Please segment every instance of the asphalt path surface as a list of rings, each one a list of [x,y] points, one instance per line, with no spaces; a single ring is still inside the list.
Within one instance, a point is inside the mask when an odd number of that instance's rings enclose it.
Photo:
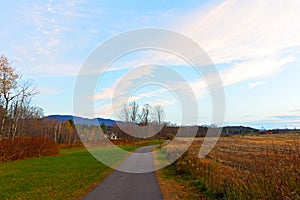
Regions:
[[[84,200],[96,200],[100,199],[107,200],[140,200],[138,199],[147,200],[159,200],[163,199],[156,177],[154,171],[153,155],[149,152],[152,152],[153,146],[146,146],[138,149],[132,154],[112,173],[98,186],[90,193],[84,197]],[[142,172],[140,173],[135,173],[123,172],[125,171],[129,171]]]

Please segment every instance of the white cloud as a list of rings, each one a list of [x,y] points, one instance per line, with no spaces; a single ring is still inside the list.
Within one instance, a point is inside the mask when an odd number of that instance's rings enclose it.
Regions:
[[[293,58],[291,57],[282,58],[278,57],[270,56],[269,57],[259,58],[237,63],[233,65],[233,67],[224,70],[220,72],[223,83],[225,86],[245,81],[264,77],[269,77],[279,72],[283,69],[281,68],[286,64],[293,62]]]
[[[205,14],[196,11],[184,19],[178,26],[177,30],[186,34],[193,39],[206,50],[208,54],[216,64],[226,63],[230,66],[218,71],[225,87],[234,84],[238,84],[246,81],[250,82],[249,87],[253,88],[266,83],[268,78],[277,74],[284,69],[287,64],[294,62],[294,56],[293,47],[300,46],[300,26],[298,23],[300,20],[300,13],[297,11],[300,6],[300,2],[294,1],[280,1],[275,4],[270,1],[243,1],[229,0],[221,3],[216,7],[207,10]],[[175,56],[164,52],[151,52],[140,55],[132,61],[126,60],[125,65],[120,64],[121,68],[112,68],[116,70],[121,69],[125,66],[140,66],[145,64],[154,63],[169,65],[188,65]],[[208,91],[204,78],[189,82],[195,94],[199,98]],[[114,86],[105,89],[100,93],[96,95],[96,99],[104,99],[112,97]],[[154,91],[150,94],[142,94],[134,97],[137,99],[154,95],[163,95],[167,90],[163,89],[158,91]],[[123,89],[133,87],[135,83],[129,79],[124,82]],[[172,88],[180,88],[182,84],[178,83]],[[174,102],[166,102],[166,105],[174,104]],[[263,79],[266,81],[256,81]],[[137,74],[135,77],[141,76]]]
[[[259,78],[267,78],[275,75],[281,71],[288,64],[294,62],[294,56],[293,47],[300,46],[300,27],[299,23],[300,19],[300,12],[297,11],[300,7],[300,2],[296,0],[280,0],[275,3],[271,0],[263,1],[257,0],[249,1],[227,0],[207,10],[202,11],[196,10],[181,19],[175,28],[178,31],[187,35],[199,44],[208,54],[216,65],[225,63],[229,65],[225,70],[219,71],[224,86],[240,83],[246,81],[255,81]],[[155,63],[169,65],[188,65],[184,61],[169,53],[163,53],[158,53],[146,54],[135,60],[131,64],[137,66],[144,64]],[[203,91],[198,90],[207,87],[202,79],[191,83],[192,87],[197,90],[196,94],[203,95]]]
[[[144,69],[139,68],[135,68],[131,71],[123,76],[119,78],[108,87],[106,88],[101,89],[101,91],[96,93],[92,99],[97,100],[102,100],[116,98],[118,101],[117,105],[119,106],[125,103],[125,102],[129,100],[126,98],[127,94],[128,93],[132,92],[133,88],[137,87],[137,86],[136,82],[138,77],[144,77],[151,73],[152,68],[148,67],[150,68],[142,68]],[[136,96],[137,99],[143,97],[141,96]],[[133,96],[130,97],[133,98]],[[152,94],[147,94],[150,95]]]
[[[8,40],[2,42],[7,42],[6,54],[12,54],[11,58],[14,63],[14,65],[23,75],[34,76],[66,76],[75,75],[78,71],[80,63],[78,58],[71,55],[74,52],[70,52],[73,44],[69,41],[74,37],[68,37],[74,27],[74,22],[79,17],[68,13],[74,13],[78,12],[78,5],[82,1],[74,0],[69,1],[67,0],[60,1],[50,0],[47,2],[38,1],[34,2],[25,2],[19,5],[18,12],[18,16],[8,16],[9,19],[14,22],[9,28],[13,30],[17,34],[13,37],[11,36]],[[72,56],[72,61],[67,59]]]
[[[300,126],[300,114],[299,110],[289,110],[291,111],[283,112],[279,112],[272,115],[265,116],[263,117],[261,116],[257,117],[257,116],[252,118],[248,120],[243,120],[242,122],[246,124],[254,125],[258,127],[260,124],[260,126],[264,126],[266,128],[291,128],[297,127],[298,129]]]
[[[153,106],[158,105],[163,106],[161,107],[166,107],[168,106],[177,104],[179,102],[177,102],[173,99],[161,99],[159,98],[155,100],[156,101],[151,102]]]
[[[267,83],[266,81],[255,81],[257,82],[253,82],[249,83],[249,87],[252,88],[254,88],[258,86],[263,85]]]
[[[277,1],[276,4],[272,0],[266,1],[255,0],[251,1],[228,0],[221,3],[217,6],[206,11],[206,13],[195,11],[180,21],[176,29],[190,37],[200,45],[208,54],[212,59],[215,64],[227,63],[232,66],[220,71],[219,72],[224,86],[268,77],[275,75],[282,70],[288,64],[294,62],[294,56],[293,47],[300,46],[300,27],[299,23],[300,19],[300,14],[298,10],[300,7],[300,2],[296,0],[282,1]],[[203,95],[203,90],[206,86],[204,80],[200,79],[191,83],[192,87],[199,96]]]
[[[110,103],[106,103],[108,104],[101,105],[101,107],[97,108],[96,107],[95,116],[93,116],[87,115],[92,118],[102,116],[100,117],[113,118],[117,119],[118,117],[119,116],[114,117],[112,106],[112,104]]]
[[[114,85],[107,88],[104,88],[100,93],[99,91],[96,95],[95,93],[94,100],[103,100],[108,99],[113,97],[113,93],[115,85],[114,83]]]
[[[189,36],[205,49],[212,58],[215,63],[229,63],[238,60],[254,59],[273,54],[283,49],[300,45],[300,28],[299,23],[300,15],[298,11],[300,6],[300,2],[296,0],[280,0],[275,3],[271,0],[265,1],[256,0],[248,1],[229,0],[223,2],[219,5],[208,12],[204,17],[202,13],[199,13],[200,19],[193,15],[193,19],[186,19],[188,23],[180,28],[181,31]]]

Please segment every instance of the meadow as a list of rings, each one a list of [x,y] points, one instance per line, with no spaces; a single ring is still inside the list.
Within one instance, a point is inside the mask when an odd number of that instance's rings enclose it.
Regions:
[[[99,162],[84,148],[60,149],[60,155],[56,156],[49,156],[9,162],[4,162],[0,163],[0,199],[80,199],[90,191],[94,187],[100,183],[112,170],[112,169]],[[129,152],[137,148],[139,146],[135,146],[121,146],[121,148]],[[108,148],[103,148],[98,151],[112,151]]]
[[[208,198],[215,199],[300,199],[300,138],[299,134],[280,134],[276,135],[242,136],[221,137],[215,147],[205,158],[199,159],[198,153],[204,138],[196,138],[187,152],[170,167],[162,170],[164,174],[172,173],[174,177],[180,179],[185,178],[191,187],[197,188],[199,192]],[[167,152],[168,156],[172,156],[180,146],[178,143]]]

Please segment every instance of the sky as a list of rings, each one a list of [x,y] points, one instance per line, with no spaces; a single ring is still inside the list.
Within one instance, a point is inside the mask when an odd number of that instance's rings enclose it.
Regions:
[[[152,27],[173,30],[193,40],[204,50],[215,65],[224,86],[225,98],[225,125],[242,125],[260,128],[300,128],[300,66],[300,2],[296,0],[262,0],[245,1],[231,0],[223,1],[219,0],[209,1],[202,0],[144,1],[73,0],[21,1],[3,1],[0,22],[2,28],[0,32],[0,55],[4,54],[24,79],[33,79],[40,93],[34,99],[34,104],[44,109],[45,115],[58,114],[74,114],[73,101],[76,82],[83,64],[92,52],[102,43],[126,31],[142,28]],[[130,73],[138,77],[142,77],[141,71],[146,75],[147,69],[142,65],[153,64],[165,66],[179,74],[193,90],[199,115],[197,124],[212,124],[212,99],[204,77],[196,73],[193,67],[176,55],[156,50],[141,50],[122,57],[114,62],[98,81],[93,98],[95,114],[83,113],[83,117],[96,117],[118,119],[118,113],[112,111],[114,92],[120,82]],[[132,91],[131,98],[137,100],[140,104],[163,105],[165,112],[165,120],[180,124],[182,123],[182,106],[174,93],[161,85],[149,84]],[[171,82],[172,77],[165,75]],[[137,68],[143,68],[140,72]]]

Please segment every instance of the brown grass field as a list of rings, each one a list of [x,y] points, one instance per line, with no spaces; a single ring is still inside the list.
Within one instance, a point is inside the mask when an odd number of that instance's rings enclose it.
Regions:
[[[199,160],[198,153],[204,138],[199,138],[195,139],[190,148],[174,165],[178,174],[187,174],[200,191],[208,197],[215,199],[300,199],[300,138],[299,134],[283,134],[279,135],[240,136],[224,137],[219,138],[217,145],[214,148],[205,158]],[[176,144],[172,149],[180,148],[180,145]],[[167,153],[172,154],[172,151]]]

